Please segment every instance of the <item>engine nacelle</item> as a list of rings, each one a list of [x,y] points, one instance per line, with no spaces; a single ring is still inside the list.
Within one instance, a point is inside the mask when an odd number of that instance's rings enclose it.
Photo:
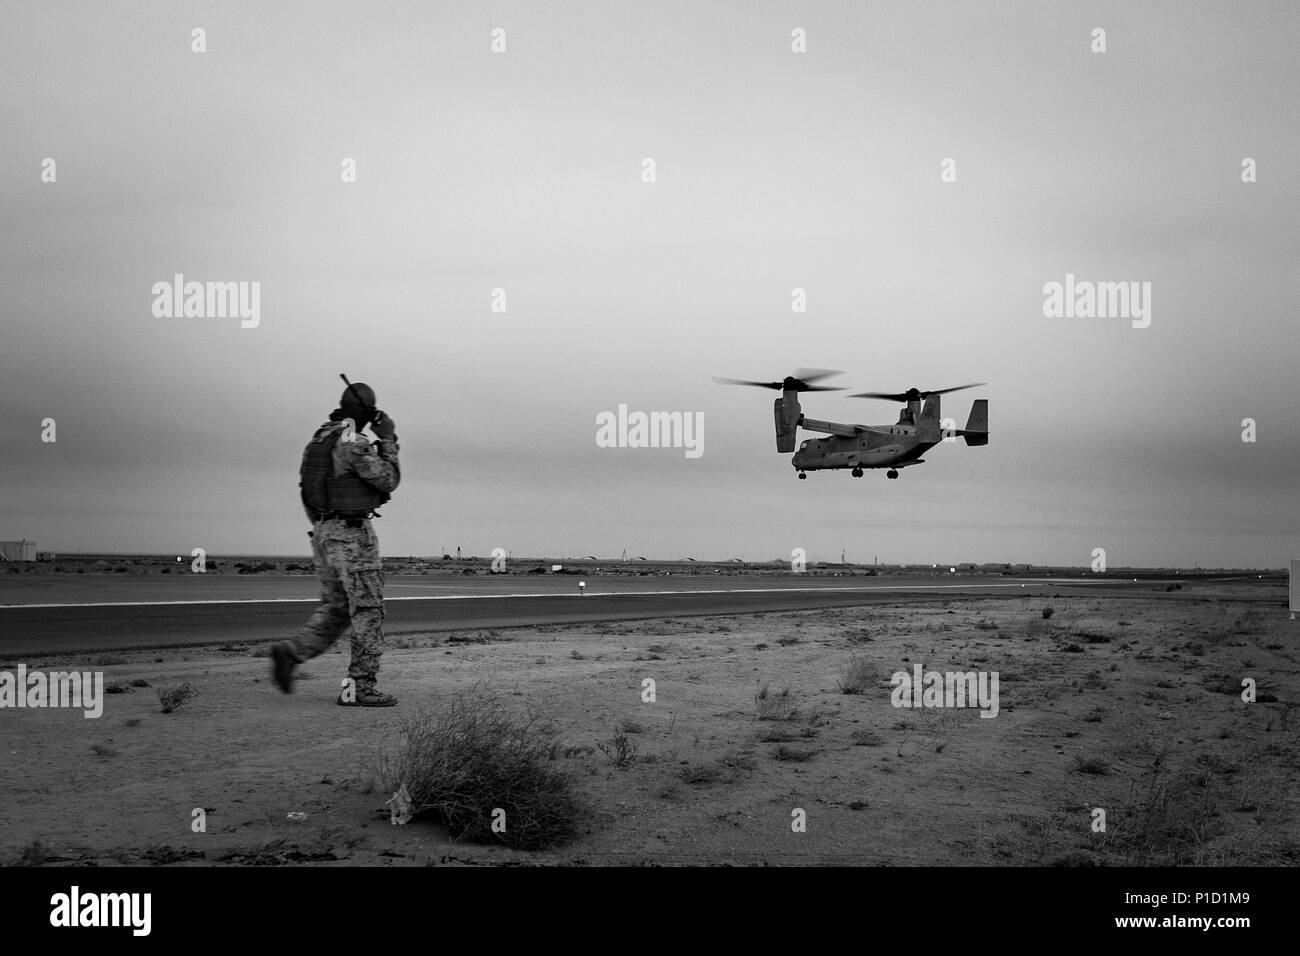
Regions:
[[[789,392],[774,401],[774,414],[777,451],[781,453],[790,453],[794,451],[797,443],[797,426],[802,413],[795,392]]]

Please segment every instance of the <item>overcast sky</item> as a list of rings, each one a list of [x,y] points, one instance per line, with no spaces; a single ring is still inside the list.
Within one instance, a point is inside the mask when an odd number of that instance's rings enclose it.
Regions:
[[[303,444],[338,401],[340,372],[372,385],[398,427],[404,481],[376,524],[385,554],[487,553],[773,559],[802,546],[811,560],[1012,561],[1087,565],[1100,546],[1112,565],[1280,566],[1300,551],[1300,384],[1297,307],[1300,290],[1300,7],[1293,3],[600,3],[8,3],[0,36],[0,539],[27,537],[54,551],[307,553],[296,475]],[[713,385],[711,375],[775,380],[801,366],[837,368],[853,391],[990,383],[944,398],[944,412],[964,424],[972,398],[990,399],[989,446],[940,445],[896,481],[821,471],[800,482],[772,438],[772,392]],[[260,282],[260,325],[243,329],[238,318],[156,318],[152,286],[180,272],[189,280]],[[633,410],[703,412],[703,451],[596,447],[596,416],[623,403]],[[1151,282],[1151,320],[1045,317],[1043,286],[1070,273],[1081,280]],[[897,406],[829,393],[803,396],[808,417],[862,423],[894,422]],[[807,313],[790,311],[794,287],[807,289]],[[492,289],[506,289],[506,313],[490,311]],[[207,53],[191,52],[193,28],[206,30]],[[492,29],[505,29],[506,53],[490,52]],[[1258,182],[1242,183],[1243,158],[1256,160]],[[42,419],[56,419],[57,442],[42,442]],[[1258,442],[1240,440],[1246,417],[1257,420]],[[941,161],[954,158],[957,182],[941,182]],[[806,30],[807,53],[791,51],[793,29]],[[1106,29],[1106,53],[1092,53],[1094,27]],[[356,159],[357,182],[341,182],[346,157]],[[56,160],[56,182],[41,182],[44,158]],[[656,182],[642,182],[642,159],[655,159]]]

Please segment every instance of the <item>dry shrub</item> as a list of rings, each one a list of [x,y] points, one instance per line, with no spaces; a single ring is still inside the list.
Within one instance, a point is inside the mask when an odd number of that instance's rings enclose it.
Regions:
[[[620,768],[630,767],[637,759],[638,747],[631,740],[623,727],[616,727],[611,740],[608,744],[598,741],[595,746],[612,761],[614,765]]]
[[[1028,619],[1022,626],[1021,630],[1024,637],[1034,639],[1044,638],[1052,633],[1052,626],[1043,619]]]
[[[1223,831],[1220,807],[1223,791],[1214,774],[1203,768],[1186,767],[1175,771],[1166,765],[1164,755],[1160,753],[1121,811],[1120,819],[1128,824],[1114,833],[1113,842],[1128,864],[1155,865],[1180,865],[1194,863],[1206,849],[1206,845]]]
[[[1079,773],[1095,775],[1107,775],[1111,769],[1111,762],[1099,757],[1085,757],[1076,753],[1073,759],[1073,770]]]
[[[798,706],[792,695],[789,686],[779,691],[772,691],[766,682],[754,696],[758,720],[792,720],[798,712]]]
[[[589,816],[574,789],[572,774],[554,763],[560,748],[557,729],[540,714],[517,715],[480,686],[455,696],[437,708],[406,719],[397,742],[386,742],[379,756],[379,771],[387,790],[394,792],[405,786],[412,818],[431,813],[442,819],[455,837],[484,842],[497,842],[523,849],[544,849],[568,843],[577,835],[580,822]],[[495,809],[505,810],[505,831],[496,833],[491,828]]]
[[[160,688],[157,690],[163,713],[170,713],[194,698],[199,692],[190,681],[186,681],[175,687],[167,689]]]
[[[694,785],[701,785],[715,782],[723,775],[720,767],[703,764],[688,764],[679,768],[678,775],[683,782]]]
[[[1232,632],[1237,635],[1252,635],[1266,629],[1266,618],[1260,610],[1254,607],[1249,607],[1240,612],[1232,623]]]
[[[861,695],[874,686],[876,681],[875,667],[867,658],[860,656],[853,656],[847,661],[836,683],[842,694]]]
[[[865,730],[855,730],[850,735],[850,739],[855,746],[878,746],[883,744],[884,740],[881,735],[873,731]]]

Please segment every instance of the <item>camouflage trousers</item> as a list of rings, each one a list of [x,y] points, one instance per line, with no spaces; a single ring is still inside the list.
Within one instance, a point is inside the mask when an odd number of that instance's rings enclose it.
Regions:
[[[312,537],[314,558],[321,588],[321,603],[298,635],[291,640],[294,654],[300,662],[318,656],[333,646],[347,629],[351,628],[351,660],[347,674],[355,683],[358,692],[374,687],[384,647],[382,626],[384,617],[382,568],[377,536],[369,520],[364,520],[359,527],[349,527],[343,519],[327,519],[316,523]]]

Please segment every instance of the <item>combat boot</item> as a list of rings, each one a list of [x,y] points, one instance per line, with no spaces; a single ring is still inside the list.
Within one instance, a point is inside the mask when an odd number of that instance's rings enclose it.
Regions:
[[[298,662],[297,658],[289,641],[281,641],[272,645],[271,650],[273,682],[285,693],[291,693],[293,685],[293,672]]]
[[[368,687],[356,687],[353,699],[349,700],[345,694],[340,694],[337,703],[342,706],[379,707],[387,707],[394,706],[397,702],[396,696],[379,692],[374,686]]]

